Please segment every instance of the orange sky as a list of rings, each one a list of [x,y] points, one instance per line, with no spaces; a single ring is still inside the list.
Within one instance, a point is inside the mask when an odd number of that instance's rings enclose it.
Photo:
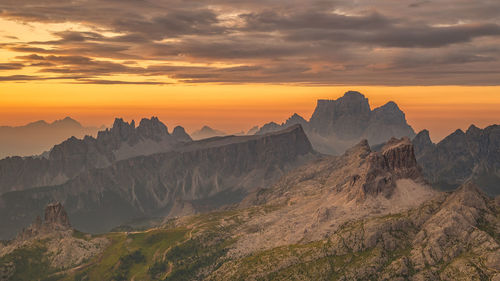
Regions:
[[[170,128],[182,124],[190,133],[205,124],[232,133],[271,121],[282,122],[294,112],[308,119],[313,112],[317,98],[339,98],[346,90],[359,90],[368,98],[373,109],[393,99],[406,114],[408,122],[417,131],[426,128],[430,130],[432,138],[435,142],[458,128],[466,129],[472,123],[480,127],[495,123],[500,123],[500,87],[427,86],[423,87],[398,87],[352,86],[314,87],[287,85],[166,85],[92,85],[34,82],[30,83],[0,83],[0,125],[20,125],[36,120],[43,119],[50,121],[70,116],[89,126],[110,125],[115,117],[122,117],[128,120],[157,115]]]

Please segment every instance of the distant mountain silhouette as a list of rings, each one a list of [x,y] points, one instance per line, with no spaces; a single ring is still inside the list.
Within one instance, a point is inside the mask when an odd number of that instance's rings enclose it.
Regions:
[[[302,128],[298,124],[282,131],[260,136],[226,136],[179,144],[169,152],[135,157],[112,163],[105,167],[82,170],[70,179],[59,185],[6,193],[0,196],[0,239],[12,236],[22,228],[28,225],[39,210],[48,203],[56,201],[61,202],[72,219],[72,224],[78,229],[93,232],[102,232],[136,218],[159,216],[171,217],[207,211],[221,206],[238,202],[247,194],[259,188],[266,187],[287,172],[308,160],[317,158]],[[119,140],[128,144],[136,142],[140,126],[135,129],[133,125],[117,119],[112,129],[101,133],[95,142],[99,143],[101,138],[105,138],[106,144],[115,143],[107,137],[120,136]],[[93,151],[102,147],[98,145],[88,147]],[[0,175],[2,179],[7,175]]]
[[[259,129],[255,134],[262,134],[271,132],[285,128],[295,124],[299,124],[303,126],[315,150],[327,154],[340,155],[347,149],[363,139],[367,139],[372,144],[377,144],[385,142],[392,137],[399,138],[405,136],[413,138],[415,133],[405,120],[405,115],[393,101],[389,102],[382,106],[371,110],[367,99],[361,93],[354,91],[347,91],[342,98],[334,100],[318,100],[317,105],[313,114],[309,121],[297,114],[293,114],[286,122],[279,124],[272,122],[266,124]]]
[[[10,157],[0,160],[0,194],[11,191],[20,190],[41,186],[61,184],[81,173],[90,169],[106,167],[117,161],[137,156],[169,151],[177,144],[192,141],[182,127],[177,127],[171,136],[166,126],[155,117],[142,119],[136,128],[134,120],[128,123],[119,118],[115,119],[112,128],[97,132],[97,137],[86,136],[82,139],[72,137],[55,146],[42,157]],[[76,122],[71,122],[72,126],[76,126]]]
[[[194,140],[198,140],[202,139],[209,138],[217,136],[223,136],[227,135],[225,132],[211,128],[211,127],[205,125],[200,129],[192,133],[191,136]]]
[[[43,120],[36,121],[23,126],[0,126],[0,159],[10,156],[26,156],[39,155],[48,150],[54,145],[72,136],[81,138],[87,135],[96,135],[99,128],[95,127],[84,127],[77,121],[67,116],[66,118],[49,123]]]

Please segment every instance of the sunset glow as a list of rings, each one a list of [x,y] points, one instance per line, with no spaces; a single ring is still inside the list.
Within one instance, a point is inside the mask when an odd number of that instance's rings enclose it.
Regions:
[[[500,121],[499,23],[498,14],[490,12],[498,5],[490,1],[472,6],[466,0],[454,1],[454,11],[445,16],[435,17],[434,11],[450,6],[445,3],[396,3],[382,0],[376,7],[371,1],[341,1],[337,3],[315,2],[305,6],[299,2],[269,3],[265,0],[234,5],[219,0],[212,3],[172,1],[167,4],[157,1],[134,2],[106,1],[25,1],[21,4],[8,0],[0,3],[0,125],[20,125],[40,119],[55,120],[69,115],[86,125],[109,125],[118,115],[128,120],[157,115],[170,127],[181,125],[192,131],[206,124],[233,133],[272,121],[282,122],[295,112],[309,118],[318,98],[339,98],[346,90],[358,90],[370,99],[373,108],[392,100],[397,102],[416,131],[427,128],[435,141],[459,128],[465,129],[470,125],[485,126]]]

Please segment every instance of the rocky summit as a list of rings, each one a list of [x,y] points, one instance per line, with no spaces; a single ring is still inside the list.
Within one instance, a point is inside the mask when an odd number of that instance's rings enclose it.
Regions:
[[[413,141],[415,148],[417,160],[423,169],[423,173],[426,179],[434,186],[439,189],[446,190],[454,189],[468,181],[472,181],[479,185],[486,193],[494,196],[500,194],[500,126],[494,125],[481,129],[471,125],[467,131],[457,130],[436,144],[432,143],[427,130],[420,131]]]
[[[180,143],[173,151],[124,159],[102,168],[85,170],[75,177],[60,185],[6,193],[0,196],[0,237],[5,238],[11,237],[20,229],[29,223],[42,206],[54,201],[58,201],[64,204],[76,228],[90,232],[104,232],[135,219],[157,217],[172,217],[202,212],[239,202],[245,196],[256,189],[268,186],[290,170],[318,156],[314,151],[301,126],[295,125],[284,130],[264,135],[219,137],[190,142]],[[126,136],[134,124],[120,128],[117,134]]]
[[[69,221],[68,216],[66,212],[61,203],[58,202],[49,204],[45,208],[45,213],[43,222],[38,215],[35,222],[25,229],[19,234],[17,239],[24,240],[37,236],[50,233],[56,231],[67,230],[71,228],[71,225]]]
[[[405,115],[393,101],[389,102],[382,106],[371,110],[367,97],[356,91],[347,91],[343,97],[333,100],[318,100],[317,105],[309,121],[307,121],[298,114],[294,114],[281,125],[273,122],[268,123],[261,127],[257,134],[262,134],[278,130],[295,124],[299,124],[303,126],[315,150],[327,154],[340,155],[347,149],[363,139],[367,139],[373,145],[380,144],[385,142],[392,137],[399,138],[405,136],[413,138],[416,134],[406,120]]]
[[[482,192],[480,187],[468,181],[452,192],[439,192],[427,185],[417,161],[413,145],[408,138],[392,138],[379,151],[373,151],[365,139],[339,156],[317,156],[306,163],[288,171],[274,184],[251,191],[242,202],[215,211],[175,217],[160,221],[151,228],[140,226],[122,226],[113,232],[96,235],[86,234],[60,226],[49,235],[35,235],[23,240],[18,238],[0,245],[0,277],[4,280],[33,280],[33,276],[38,279],[64,280],[350,280],[500,280],[500,204]],[[295,126],[282,133],[248,137],[224,137],[195,142],[183,150],[191,160],[196,155],[205,155],[215,163],[220,161],[210,152],[199,148],[229,152],[237,147],[226,145],[238,143],[238,151],[260,146],[264,143],[287,148],[285,140],[296,139],[295,150],[309,152],[310,146],[300,126]],[[60,204],[49,204],[46,209],[46,220],[48,224],[69,225]],[[268,152],[257,152],[259,162],[275,165]],[[290,157],[296,152],[284,149],[281,157]],[[230,164],[221,171],[235,165],[230,159],[224,158]],[[69,218],[77,217],[68,211]]]
[[[42,186],[62,184],[83,172],[91,169],[107,167],[117,161],[141,155],[148,155],[160,152],[170,151],[176,144],[189,141],[190,139],[181,128],[177,129],[175,134],[170,135],[166,126],[155,117],[149,119],[142,119],[136,128],[134,120],[128,123],[119,118],[114,120],[113,128],[98,132],[97,138],[86,136],[82,139],[72,137],[53,147],[45,157],[10,157],[0,160],[0,194],[11,191],[22,190]]]

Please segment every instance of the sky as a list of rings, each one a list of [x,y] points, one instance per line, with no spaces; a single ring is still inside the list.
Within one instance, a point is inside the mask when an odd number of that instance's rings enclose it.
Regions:
[[[0,5],[0,125],[20,125],[38,119],[55,120],[68,115],[87,125],[111,124],[114,117],[133,119],[156,115],[170,127],[181,124],[191,131],[205,124],[230,132],[235,132],[271,121],[282,122],[295,111],[307,118],[312,114],[317,98],[337,98],[348,90],[359,90],[369,98],[373,108],[391,100],[397,102],[416,131],[427,128],[435,141],[459,128],[465,129],[473,123],[481,127],[500,121],[500,0],[336,0],[332,1],[276,0],[231,1],[223,0],[168,0],[1,0]]]

